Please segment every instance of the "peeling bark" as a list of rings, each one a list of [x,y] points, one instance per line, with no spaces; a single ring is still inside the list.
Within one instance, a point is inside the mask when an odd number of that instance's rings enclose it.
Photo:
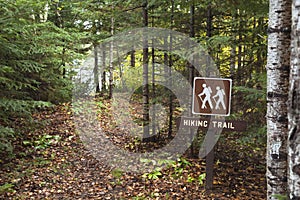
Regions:
[[[287,115],[288,86],[290,54],[290,38],[291,16],[291,1],[281,0],[270,0],[269,13],[268,40],[268,49],[267,72],[268,79],[267,86],[267,117],[266,115],[268,131],[267,138],[267,170],[266,174],[267,182],[267,199],[277,199],[273,196],[277,194],[283,195],[287,195],[287,148],[286,150],[288,126]]]

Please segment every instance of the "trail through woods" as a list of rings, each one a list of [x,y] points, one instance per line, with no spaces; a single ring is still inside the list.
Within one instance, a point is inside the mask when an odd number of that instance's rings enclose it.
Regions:
[[[162,170],[154,176],[122,172],[115,169],[111,169],[87,153],[74,128],[70,106],[65,104],[35,114],[33,119],[41,124],[27,134],[24,141],[16,141],[18,155],[9,162],[4,160],[0,163],[0,199],[189,199],[266,199],[264,149],[256,149],[237,143],[238,134],[224,133],[216,148],[214,188],[211,193],[205,192],[205,179],[198,178],[205,172],[205,160],[196,159],[183,156],[182,160],[169,167]],[[116,137],[121,145],[128,144],[128,138],[116,131]],[[109,117],[102,116],[101,120],[109,124]]]

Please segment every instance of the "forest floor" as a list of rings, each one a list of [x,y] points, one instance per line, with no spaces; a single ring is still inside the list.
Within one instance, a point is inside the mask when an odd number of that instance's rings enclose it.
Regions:
[[[260,148],[247,145],[238,142],[238,138],[244,133],[223,133],[215,149],[215,159],[213,189],[205,192],[205,178],[201,175],[205,174],[205,159],[190,158],[187,153],[172,166],[163,169],[152,176],[121,171],[110,168],[96,159],[86,150],[74,128],[73,115],[69,105],[65,104],[34,114],[34,120],[39,124],[26,134],[23,141],[16,141],[16,157],[8,161],[0,159],[0,199],[109,199],[235,199],[265,199],[266,195],[264,147]],[[109,124],[109,118],[102,118],[106,120]]]

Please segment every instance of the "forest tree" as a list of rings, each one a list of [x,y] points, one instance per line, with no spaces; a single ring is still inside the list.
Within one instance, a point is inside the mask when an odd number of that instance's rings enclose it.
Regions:
[[[267,128],[268,126],[267,135],[267,153],[266,157],[267,161],[267,170],[266,174],[267,182],[267,191],[268,199],[276,199],[274,195],[283,195],[287,193],[287,151],[286,147],[287,141],[287,133],[288,129],[287,112],[288,87],[290,52],[290,36],[291,14],[291,2],[283,0],[270,0],[268,34],[268,48],[267,71],[268,82],[267,83]]]

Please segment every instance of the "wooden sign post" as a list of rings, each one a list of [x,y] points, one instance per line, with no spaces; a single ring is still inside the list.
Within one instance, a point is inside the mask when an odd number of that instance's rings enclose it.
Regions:
[[[243,121],[231,120],[221,120],[217,119],[213,116],[210,116],[213,118],[195,117],[181,117],[177,119],[177,128],[188,128],[207,131],[208,129],[213,130],[212,133],[216,133],[221,130],[226,132],[230,131],[235,132],[239,132],[246,131],[247,125],[247,123]],[[205,146],[206,156],[206,183],[205,187],[207,191],[211,190],[213,186],[213,174],[214,156],[215,158],[214,152],[214,148],[210,149],[209,147]],[[214,141],[215,139],[215,134],[209,134],[207,140],[210,141]]]
[[[206,115],[210,115],[212,119],[206,118],[196,117],[182,117],[177,120],[177,127],[186,128],[198,129],[207,130],[216,130],[209,133],[217,133],[219,131],[245,131],[247,126],[245,122],[241,121],[229,120],[218,120],[215,116],[230,116],[231,97],[232,79],[211,78],[195,77],[194,81],[192,105],[192,114]],[[205,148],[206,152],[206,183],[205,187],[208,192],[212,190],[213,186],[213,179],[214,151],[214,147],[210,148],[206,146]],[[215,136],[216,135],[212,134],[207,135],[208,141],[214,141]]]

